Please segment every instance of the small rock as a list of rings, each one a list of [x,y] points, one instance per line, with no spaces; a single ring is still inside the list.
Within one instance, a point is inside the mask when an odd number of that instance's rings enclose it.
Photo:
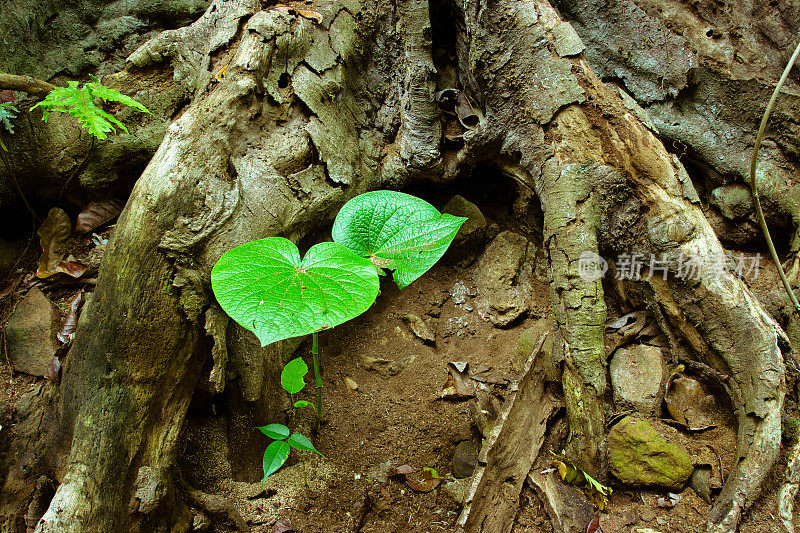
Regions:
[[[505,288],[513,286],[518,280],[526,255],[528,243],[527,239],[521,235],[510,231],[503,231],[493,240],[482,257],[478,269],[478,276],[484,283],[483,289],[500,287]]]
[[[367,370],[373,370],[385,377],[396,375],[412,363],[418,355],[414,354],[409,355],[402,359],[395,361],[367,354],[360,354],[360,360],[361,366]]]
[[[466,478],[472,476],[477,464],[480,447],[475,441],[461,441],[456,447],[453,458],[453,475],[457,478]]]
[[[403,321],[407,324],[413,334],[424,342],[432,344],[435,344],[435,337],[431,332],[426,324],[419,316],[411,314],[403,316]]]
[[[55,307],[39,289],[35,288],[30,291],[17,306],[9,318],[6,328],[6,340],[9,359],[12,367],[17,371],[41,377],[45,377],[58,344],[55,339],[59,314]]]
[[[664,374],[664,364],[660,348],[646,345],[636,345],[628,347],[620,348],[615,351],[610,363],[610,373],[615,403],[618,409],[633,409],[644,414],[653,414],[659,408],[662,378]]]
[[[749,187],[741,184],[732,184],[719,187],[712,190],[709,201],[720,210],[720,212],[726,219],[733,220],[746,217],[753,209],[752,197]]]
[[[695,431],[717,426],[721,423],[723,415],[714,395],[708,393],[700,382],[687,376],[679,375],[672,380],[665,397],[665,403],[670,414],[675,420],[683,424],[689,429]]]
[[[466,493],[472,481],[471,477],[444,482],[441,486],[443,491],[454,500],[457,504],[462,505],[465,499]]]
[[[690,479],[690,486],[702,499],[708,503],[711,503],[711,479],[712,469],[706,465],[698,465],[693,472]]]
[[[477,245],[485,239],[487,223],[485,217],[477,206],[459,195],[456,195],[449,200],[442,210],[445,213],[457,216],[464,217],[468,219],[460,228],[451,246],[453,252],[458,255],[463,255],[466,253],[474,253]]]
[[[645,486],[662,487],[673,490],[681,490],[694,470],[692,458],[686,451],[667,441],[653,429],[651,422],[637,417],[629,416],[613,426],[608,435],[608,454],[611,473],[622,482],[635,486]],[[653,420],[652,424],[659,424]]]
[[[528,242],[524,236],[505,230],[495,238],[481,256],[476,272],[477,281],[481,296],[478,302],[478,311],[482,318],[490,321],[498,327],[507,327],[529,310],[532,296],[532,288],[528,280],[532,274],[530,266],[526,262]]]

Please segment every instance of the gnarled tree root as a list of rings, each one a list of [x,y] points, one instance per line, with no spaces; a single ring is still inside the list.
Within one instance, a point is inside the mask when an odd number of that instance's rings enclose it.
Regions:
[[[735,531],[742,513],[758,497],[761,486],[776,461],[780,447],[780,417],[785,391],[783,358],[778,345],[779,326],[768,316],[743,283],[724,268],[715,268],[725,253],[696,201],[697,196],[683,167],[621,101],[618,93],[601,83],[581,57],[581,42],[564,43],[565,24],[546,0],[539,0],[516,7],[502,1],[487,5],[476,0],[462,2],[469,36],[470,73],[478,86],[492,88],[485,93],[486,118],[470,140],[484,148],[498,145],[506,172],[537,191],[547,221],[549,209],[555,209],[559,199],[565,200],[552,216],[562,218],[561,227],[574,227],[574,245],[551,229],[549,233],[573,248],[549,245],[554,312],[566,343],[576,332],[585,331],[582,348],[592,347],[592,328],[603,323],[582,308],[603,293],[590,291],[573,263],[582,251],[637,256],[647,262],[626,274],[647,279],[651,256],[669,275],[659,282],[662,271],[654,271],[651,283],[657,301],[700,361],[730,378],[728,384],[738,419],[737,462],[710,514],[708,528],[712,532]],[[595,380],[595,357],[574,360],[574,378],[568,385],[582,397]],[[505,49],[519,52],[510,56],[490,53],[490,35],[500,30],[506,36]],[[691,257],[705,262],[694,279],[687,279],[681,265]],[[599,457],[590,445],[585,452],[574,446],[581,465]],[[587,209],[594,194],[599,200],[597,210]],[[565,376],[573,374],[565,349]],[[596,442],[602,442],[603,431],[592,428]],[[505,15],[510,9],[515,15],[511,21]]]

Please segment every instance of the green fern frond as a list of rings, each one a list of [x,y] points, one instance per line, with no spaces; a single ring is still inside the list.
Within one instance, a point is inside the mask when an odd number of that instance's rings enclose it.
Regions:
[[[101,85],[96,78],[92,76],[96,83],[88,83],[89,90],[93,96],[101,99],[105,101],[111,101],[120,103],[130,108],[149,114],[150,112],[145,106],[132,98],[106,86]]]
[[[8,132],[14,134],[13,124],[9,120],[17,117],[15,113],[19,112],[17,108],[12,105],[8,102],[3,102],[5,103],[0,103],[0,123]]]
[[[133,99],[99,83],[97,79],[92,76],[93,82],[86,83],[83,87],[79,89],[77,80],[68,82],[68,87],[59,87],[52,90],[43,101],[35,105],[31,110],[41,106],[43,114],[43,120],[47,121],[51,112],[64,112],[77,119],[81,125],[87,129],[89,133],[102,140],[107,138],[108,134],[118,133],[116,127],[128,134],[128,129],[116,118],[99,107],[94,103],[95,99],[107,102],[117,102],[132,109],[149,114],[150,112],[145,106]]]

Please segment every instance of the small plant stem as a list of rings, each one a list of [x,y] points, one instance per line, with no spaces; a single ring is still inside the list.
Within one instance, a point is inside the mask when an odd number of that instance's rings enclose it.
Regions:
[[[323,418],[323,385],[320,371],[318,353],[318,335],[316,331],[312,335],[312,350],[313,364],[316,388],[317,396],[316,406],[317,410],[317,414],[314,426],[314,433],[318,430],[320,422]]]
[[[291,410],[292,425],[296,427],[296,411],[294,397],[292,393],[288,393],[290,394]]]
[[[781,88],[788,76],[800,52],[800,42],[796,48],[774,90],[764,113],[757,133],[750,165],[750,178],[751,192],[758,221],[762,228],[769,251],[784,287],[796,311],[800,314],[800,305],[787,278],[777,254],[764,217],[756,182],[756,171],[759,150],[770,115],[777,99]]]

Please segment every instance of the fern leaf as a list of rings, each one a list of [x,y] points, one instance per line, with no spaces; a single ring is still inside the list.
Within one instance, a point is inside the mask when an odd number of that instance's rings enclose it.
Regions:
[[[15,114],[19,112],[17,108],[7,102],[0,104],[0,122],[3,126],[9,133],[13,134],[14,132],[13,126],[10,120],[15,118],[18,116]]]
[[[89,84],[92,95],[106,101],[111,101],[120,103],[130,108],[149,114],[152,113],[142,104],[130,97],[122,94],[115,90],[102,85],[89,83]]]
[[[97,79],[92,75],[93,81],[79,88],[77,80],[68,82],[68,87],[60,87],[52,90],[43,101],[35,105],[32,109],[42,107],[43,118],[46,122],[51,112],[64,112],[73,117],[94,136],[101,140],[106,139],[109,134],[117,133],[116,127],[128,134],[128,129],[118,119],[95,104],[95,99],[117,102],[130,108],[146,113],[151,113],[146,107],[135,100],[113,89],[99,84]]]

